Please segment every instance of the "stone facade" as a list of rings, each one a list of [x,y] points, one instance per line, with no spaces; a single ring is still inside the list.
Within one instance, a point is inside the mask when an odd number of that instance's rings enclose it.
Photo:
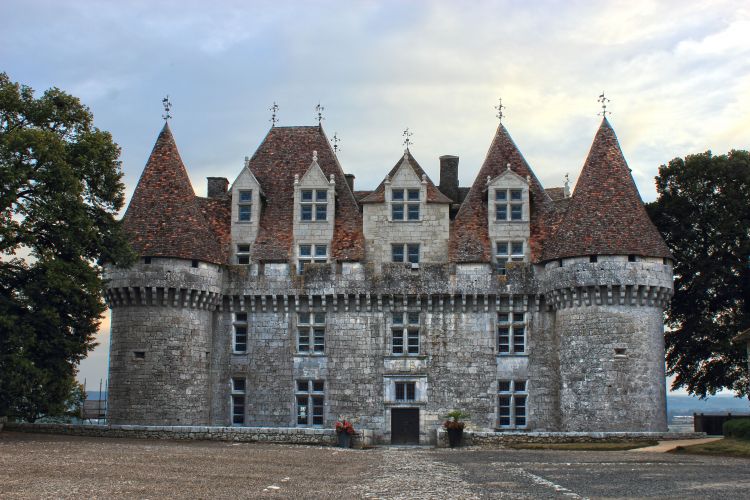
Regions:
[[[220,426],[330,429],[339,417],[348,418],[378,441],[434,443],[446,414],[457,407],[471,414],[468,429],[477,432],[599,432],[666,431],[666,399],[662,313],[672,293],[672,260],[663,251],[540,258],[546,235],[555,235],[556,221],[577,199],[556,201],[545,195],[528,169],[520,176],[510,166],[521,155],[487,154],[489,158],[511,158],[481,172],[497,172],[478,179],[469,191],[440,180],[449,192],[471,199],[474,207],[443,195],[407,151],[376,190],[359,195],[361,215],[347,208],[355,197],[334,157],[317,142],[315,130],[293,128],[268,134],[285,148],[295,148],[295,137],[319,148],[304,161],[281,160],[274,178],[265,153],[255,153],[224,197],[215,191],[231,216],[225,221],[206,211],[206,226],[223,228],[216,240],[230,249],[211,259],[141,253],[143,261],[129,269],[107,269],[107,299],[112,310],[109,417],[112,424]],[[454,244],[453,216],[470,226],[478,221],[486,226],[471,241],[485,244],[484,249]],[[499,266],[496,243],[523,241],[523,253]],[[326,245],[326,254],[300,267],[302,245]],[[520,203],[519,218],[501,217],[496,202]],[[486,255],[471,261],[450,258],[449,247]],[[241,220],[239,204],[252,204],[250,220]],[[492,143],[506,148],[513,142],[503,136]],[[312,203],[312,220],[303,215],[304,203]],[[488,215],[466,216],[477,206]],[[268,225],[268,214],[280,214],[275,225]],[[239,263],[238,245],[249,245],[240,252],[247,260]],[[419,244],[419,254],[411,254],[408,245]],[[325,211],[316,212],[315,203],[325,203]],[[258,151],[273,150],[266,140]]]

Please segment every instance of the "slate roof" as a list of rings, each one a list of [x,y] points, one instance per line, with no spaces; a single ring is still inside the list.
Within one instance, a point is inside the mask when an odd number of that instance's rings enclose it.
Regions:
[[[165,124],[159,135],[135,190],[123,220],[124,229],[129,232],[134,250],[141,256],[152,256],[171,257],[215,263],[225,263],[229,246],[224,247],[211,229],[193,189],[168,124]]]
[[[546,261],[568,257],[592,255],[634,255],[654,257],[672,257],[662,237],[648,216],[619,145],[615,132],[605,117],[602,122],[594,140],[566,212],[552,238],[545,246],[542,259]]]
[[[480,262],[491,262],[491,247],[488,230],[488,206],[486,183],[488,177],[493,179],[504,172],[509,163],[512,171],[524,178],[530,177],[530,209],[531,251],[532,261],[537,261],[541,253],[542,240],[545,235],[543,228],[545,213],[545,205],[551,202],[534,173],[513,141],[504,125],[500,124],[493,139],[484,162],[458,212],[454,221],[449,246],[450,260],[457,263]]]
[[[343,171],[334,154],[321,126],[301,126],[297,127],[272,127],[247,165],[260,184],[266,196],[266,201],[261,215],[258,234],[252,252],[253,259],[258,261],[277,262],[288,261],[291,256],[293,240],[293,203],[295,174],[303,176],[311,164],[314,150],[318,153],[318,163],[327,178],[334,174],[336,195],[335,204],[335,222],[331,253],[332,258],[341,261],[353,261],[362,260],[364,256],[364,241],[361,218],[356,200],[346,181]]]
[[[419,179],[424,175],[427,181],[426,194],[426,203],[452,203],[452,200],[440,191],[431,180],[409,151],[406,149],[406,159]],[[384,203],[385,199],[385,178],[372,193],[358,201],[363,204],[368,203]],[[404,159],[404,156],[402,155],[387,175],[392,179]]]
[[[557,201],[565,198],[565,187],[554,187],[552,188],[545,188],[545,191],[548,195],[553,201]]]

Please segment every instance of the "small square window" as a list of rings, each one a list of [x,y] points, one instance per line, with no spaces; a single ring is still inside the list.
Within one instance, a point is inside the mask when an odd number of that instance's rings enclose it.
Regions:
[[[151,262],[151,257],[144,257],[144,264],[149,265],[147,264],[151,264],[152,260]]]
[[[515,241],[511,243],[511,253],[513,256],[522,255],[524,254],[523,247],[523,242],[521,241]]]
[[[313,387],[312,390],[314,392],[324,392],[324,381],[320,380],[315,380],[311,382]]]
[[[310,257],[312,254],[312,246],[310,245],[300,245],[300,256],[306,257]]]
[[[393,205],[392,206],[392,219],[395,220],[404,220],[404,205],[402,204],[395,204]]]
[[[252,221],[251,220],[252,211],[251,209],[252,205],[240,205],[239,208],[239,221],[244,222]]]
[[[325,313],[319,312],[314,313],[314,318],[315,324],[325,324]]]
[[[238,245],[238,252],[243,252],[241,253],[249,252],[250,250],[250,245],[240,244],[242,245]]]
[[[498,201],[506,201],[507,199],[507,191],[505,190],[496,190],[495,193],[495,200]]]
[[[133,354],[135,359],[139,359],[141,360],[145,359],[145,351],[134,351],[134,353]]]
[[[301,193],[301,200],[304,202],[308,201],[311,202],[313,201],[313,191],[311,190],[302,190]]]
[[[393,245],[392,248],[392,261],[395,262],[404,262],[404,246],[399,244],[397,245]]]
[[[411,263],[419,263],[419,244],[409,244],[407,245],[408,253],[408,261]]]
[[[420,190],[416,189],[409,189],[408,192],[408,200],[411,201],[418,201],[420,198]]]
[[[504,380],[502,380],[498,382],[498,391],[501,392],[509,392],[510,390],[510,381]]]
[[[232,382],[233,387],[232,388],[233,392],[240,392],[244,393],[246,389],[246,382],[244,378],[234,378],[233,377]]]
[[[393,313],[392,316],[393,324],[396,325],[402,325],[403,323],[403,314],[400,312],[396,313]]]
[[[239,193],[239,201],[242,202],[251,202],[252,200],[252,191],[248,190],[241,190]]]
[[[410,325],[418,325],[420,322],[420,314],[417,312],[409,312],[408,315],[408,320]]]
[[[392,200],[395,201],[403,201],[404,199],[404,191],[402,190],[392,190]]]
[[[301,208],[301,220],[306,221],[311,221],[312,219],[313,214],[312,205],[302,205]]]
[[[523,191],[514,189],[510,191],[510,197],[511,201],[518,201],[522,200],[522,192]]]
[[[300,392],[308,392],[309,388],[309,382],[306,380],[298,380],[297,383],[297,391]]]
[[[508,255],[508,242],[498,242],[496,243],[497,253],[499,255]]]
[[[325,202],[327,199],[327,191],[325,190],[316,190],[316,201],[321,202],[321,201]]]
[[[305,312],[302,312],[298,313],[298,323],[301,324],[309,324],[310,320],[310,313]]]
[[[327,205],[323,204],[317,204],[316,207],[316,220],[322,221],[327,219]]]
[[[522,220],[522,205],[518,204],[512,204],[511,207],[511,220]]]
[[[496,205],[496,220],[502,221],[503,220],[507,220],[507,205],[505,204],[500,204]]]
[[[408,220],[419,220],[420,216],[420,206],[417,204],[409,204],[408,207]]]
[[[318,257],[326,257],[327,255],[327,246],[325,245],[316,245],[315,248],[315,256]]]

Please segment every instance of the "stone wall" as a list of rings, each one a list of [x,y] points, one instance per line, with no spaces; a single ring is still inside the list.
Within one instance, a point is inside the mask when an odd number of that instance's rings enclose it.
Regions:
[[[561,444],[572,443],[621,442],[631,442],[649,440],[674,440],[697,439],[706,437],[705,433],[683,432],[478,432],[464,431],[464,436],[462,442],[464,446],[481,446],[492,447],[525,443]],[[437,447],[449,447],[447,432],[442,428],[437,430]]]

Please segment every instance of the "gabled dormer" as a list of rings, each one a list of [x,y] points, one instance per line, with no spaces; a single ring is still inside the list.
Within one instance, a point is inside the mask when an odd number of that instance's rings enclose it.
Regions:
[[[230,188],[232,206],[231,207],[231,238],[232,242],[231,257],[231,264],[250,265],[251,257],[251,250],[258,233],[259,223],[262,207],[262,200],[263,196],[260,184],[248,167],[248,161],[246,158],[244,167]]]
[[[335,210],[336,182],[333,174],[328,179],[318,163],[317,151],[313,151],[312,162],[307,170],[301,177],[295,174],[294,183],[294,201],[293,230],[294,234],[293,251],[293,256],[298,273],[302,272],[305,264],[312,263],[325,263],[330,261],[331,249],[335,223]]]
[[[487,198],[488,232],[492,248],[492,259],[499,274],[505,274],[506,263],[510,261],[523,262],[529,260],[530,252],[529,244],[530,232],[530,198],[529,191],[530,179],[525,178],[512,170],[508,163],[505,170],[499,175],[494,178],[487,177],[486,194]]]
[[[388,207],[388,222],[418,222],[422,220],[424,213],[424,207],[426,203],[427,189],[426,175],[419,176],[412,167],[409,162],[408,154],[406,153],[393,176],[387,176],[384,182],[384,190],[385,202]]]

